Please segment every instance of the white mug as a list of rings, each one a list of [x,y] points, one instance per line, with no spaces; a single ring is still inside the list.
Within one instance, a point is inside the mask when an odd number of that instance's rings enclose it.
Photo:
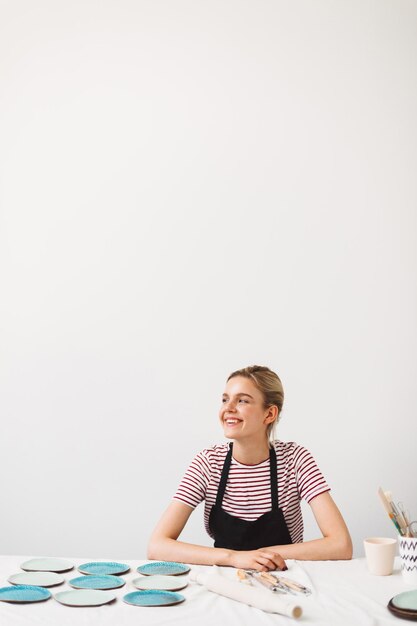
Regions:
[[[378,537],[364,539],[364,544],[365,552],[368,568],[371,574],[384,576],[392,574],[396,549],[397,539]]]

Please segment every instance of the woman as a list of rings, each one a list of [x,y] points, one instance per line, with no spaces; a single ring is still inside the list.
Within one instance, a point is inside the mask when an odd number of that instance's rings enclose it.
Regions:
[[[225,437],[234,442],[203,450],[196,456],[187,471],[171,503],[154,530],[148,546],[148,558],[185,562],[191,564],[231,566],[237,568],[251,568],[262,571],[286,568],[285,559],[319,560],[334,559],[351,559],[352,545],[349,533],[341,514],[329,493],[329,488],[310,453],[293,442],[274,441],[273,431],[282,410],[284,396],[281,382],[278,376],[267,367],[251,366],[232,373],[228,378],[219,414]],[[194,508],[205,499],[205,524],[207,532],[214,540],[214,548],[179,542],[178,538]],[[303,543],[303,527],[300,503],[301,497],[309,503],[322,534],[322,538]]]

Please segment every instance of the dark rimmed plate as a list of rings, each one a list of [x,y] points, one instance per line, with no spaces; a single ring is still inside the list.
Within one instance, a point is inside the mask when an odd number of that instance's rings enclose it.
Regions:
[[[28,571],[38,571],[61,572],[68,571],[73,569],[74,565],[70,562],[66,560],[52,557],[48,557],[46,558],[37,558],[31,559],[25,562],[20,565],[21,569]]]
[[[44,601],[51,597],[51,592],[48,590],[42,587],[27,585],[17,585],[13,586],[0,588],[0,600],[2,601],[16,603],[28,603]]]
[[[78,567],[78,571],[84,574],[91,575],[118,575],[126,573],[130,570],[130,566],[122,563],[114,562],[91,562],[83,564]]]
[[[64,591],[54,594],[54,599],[63,604],[69,606],[83,607],[94,606],[99,606],[113,601],[116,599],[116,595],[109,591],[86,589],[73,589],[75,590]]]
[[[168,606],[178,604],[184,601],[185,597],[180,594],[168,591],[158,590],[146,590],[142,591],[136,591],[126,594],[123,598],[124,602],[132,605],[145,607]]]
[[[182,563],[163,561],[159,562],[155,562],[147,563],[143,565],[137,567],[137,572],[144,575],[175,575],[173,576],[180,575],[190,572],[190,567]]]
[[[406,610],[402,610],[397,608],[393,605],[391,601],[390,601],[387,606],[388,610],[394,615],[397,617],[408,620],[413,621],[417,621],[417,612],[410,611]]]
[[[417,621],[417,590],[411,590],[395,595],[388,603],[387,607],[391,613],[397,617],[413,621]]]
[[[125,580],[119,576],[109,575],[83,575],[69,580],[69,585],[77,589],[85,589],[106,590],[119,588],[125,585]]]
[[[11,575],[7,581],[14,585],[21,585],[43,587],[50,587],[64,583],[65,580],[63,576],[54,572],[44,571],[37,571],[22,572]]]

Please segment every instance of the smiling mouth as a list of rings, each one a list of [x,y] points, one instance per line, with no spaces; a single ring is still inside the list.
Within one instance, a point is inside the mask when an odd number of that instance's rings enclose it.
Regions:
[[[232,426],[236,425],[242,422],[243,421],[235,418],[227,418],[223,420],[226,425]]]

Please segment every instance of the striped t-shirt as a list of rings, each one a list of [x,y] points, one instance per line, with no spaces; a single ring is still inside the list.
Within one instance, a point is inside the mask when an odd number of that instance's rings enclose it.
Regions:
[[[327,483],[309,451],[293,442],[274,441],[277,460],[277,473],[279,506],[283,512],[293,543],[303,541],[303,523],[300,502],[301,498],[309,502],[316,496],[329,490]],[[245,520],[252,521],[271,510],[270,464],[269,458],[256,465],[244,465],[232,459],[222,506],[227,513]],[[227,443],[204,449],[196,455],[187,470],[173,498],[195,508],[200,502],[205,501],[204,519],[206,531],[212,537],[208,523],[211,509],[215,502],[223,466],[229,446]]]

